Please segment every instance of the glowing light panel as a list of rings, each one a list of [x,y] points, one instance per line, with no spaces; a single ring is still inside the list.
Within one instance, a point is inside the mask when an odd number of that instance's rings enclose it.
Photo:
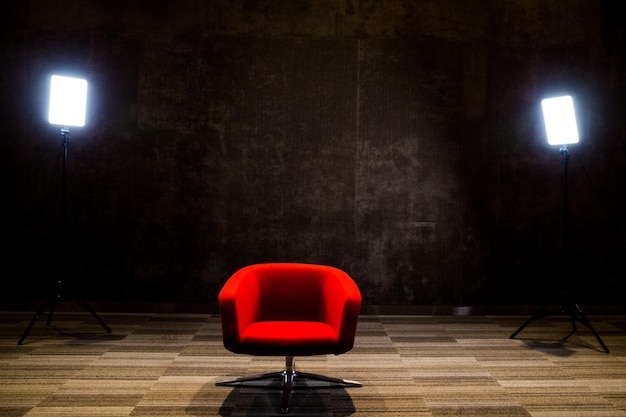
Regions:
[[[577,127],[573,101],[572,96],[564,96],[545,99],[541,101],[548,142],[551,145],[562,145],[575,143],[579,142],[578,128]]]
[[[67,126],[84,126],[85,122],[87,91],[87,81],[83,79],[53,75],[51,79],[49,110],[48,121],[52,124]]]

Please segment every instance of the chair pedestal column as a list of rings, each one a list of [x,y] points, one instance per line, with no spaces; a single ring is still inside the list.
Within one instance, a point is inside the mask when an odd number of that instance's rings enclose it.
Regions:
[[[289,408],[289,404],[293,385],[293,381],[295,376],[295,361],[293,356],[287,356],[285,359],[285,370],[283,373],[283,387],[281,413],[287,413]]]

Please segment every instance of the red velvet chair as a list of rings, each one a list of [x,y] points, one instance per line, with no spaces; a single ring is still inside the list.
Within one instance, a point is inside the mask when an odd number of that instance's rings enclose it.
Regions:
[[[267,388],[269,385],[258,385],[258,381],[277,378],[282,379],[282,413],[288,412],[291,389],[298,388],[298,381],[314,380],[328,382],[327,387],[362,386],[357,382],[308,373],[296,372],[294,357],[345,353],[353,348],[361,303],[360,291],[350,276],[342,270],[330,266],[295,263],[267,263],[247,266],[234,273],[223,286],[218,299],[221,317],[223,342],[226,349],[237,354],[285,357],[285,369],[281,371],[217,382],[220,386],[250,386],[249,381],[257,381],[253,386]]]

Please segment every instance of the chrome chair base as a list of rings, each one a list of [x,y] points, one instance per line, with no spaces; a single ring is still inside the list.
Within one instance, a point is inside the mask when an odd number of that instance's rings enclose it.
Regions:
[[[293,357],[287,356],[285,370],[242,377],[216,381],[216,386],[244,387],[253,388],[282,388],[282,397],[281,412],[286,414],[289,410],[289,404],[292,391],[298,389],[323,389],[353,387],[362,387],[361,383],[357,381],[336,378],[318,374],[301,372],[295,371],[295,362]],[[307,381],[313,381],[322,382],[328,384],[307,384]],[[279,384],[272,384],[272,381],[283,381]]]

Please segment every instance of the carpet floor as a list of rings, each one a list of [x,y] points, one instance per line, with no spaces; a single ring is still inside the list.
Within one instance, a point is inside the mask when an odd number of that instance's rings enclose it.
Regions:
[[[590,316],[591,323],[611,352],[606,354],[589,329],[581,324],[574,333],[568,317],[557,315],[534,321],[513,339],[508,338],[527,318],[519,316],[453,316],[363,315],[360,320],[354,349],[344,355],[297,358],[297,370],[360,381],[363,387],[333,388],[318,386],[294,391],[288,416],[384,416],[569,417],[626,417],[626,316]],[[271,388],[234,388],[214,385],[218,379],[282,370],[285,359],[236,355],[225,350],[222,344],[219,316],[190,314],[100,314],[112,333],[107,333],[89,313],[56,313],[48,327],[45,316],[38,320],[21,345],[17,344],[33,315],[27,312],[0,312],[0,417],[24,417],[280,416],[281,392]]]

